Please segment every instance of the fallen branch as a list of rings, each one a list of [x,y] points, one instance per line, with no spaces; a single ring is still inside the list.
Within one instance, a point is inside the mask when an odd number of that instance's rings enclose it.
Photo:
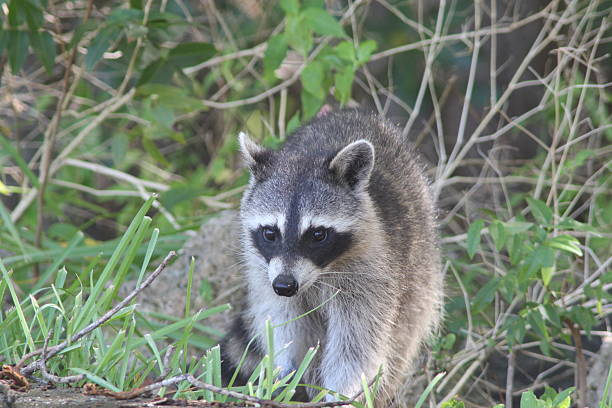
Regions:
[[[261,407],[284,408],[309,408],[349,406],[359,398],[360,398],[364,391],[362,390],[346,401],[334,401],[314,403],[294,403],[288,404],[271,400],[262,399],[234,391],[212,385],[199,380],[189,373],[179,375],[166,379],[162,379],[151,384],[128,391],[118,392],[100,388],[94,384],[90,383],[86,384],[83,388],[83,392],[88,395],[102,395],[112,397],[119,400],[127,400],[136,398],[146,393],[152,392],[158,389],[171,386],[186,381],[196,388],[211,391],[211,392],[254,404]],[[166,376],[168,372],[167,367],[174,349],[171,345],[167,350],[164,357],[164,370],[161,377]],[[378,377],[374,377],[367,386],[370,387],[374,384]]]
[[[49,340],[53,333],[51,329],[45,339],[42,351],[42,359],[40,363],[40,370],[42,375],[44,379],[52,383],[58,383],[65,384],[78,382],[84,379],[86,375],[81,374],[70,376],[62,377],[51,374],[47,371],[46,362],[48,358],[47,349]]]
[[[95,384],[87,384],[84,388],[84,393],[88,395],[103,395],[112,397],[119,400],[126,400],[135,398],[149,392],[151,392],[163,387],[168,387],[186,381],[197,388],[206,390],[243,401],[255,404],[261,407],[282,408],[318,408],[344,406],[350,405],[360,397],[363,391],[360,392],[350,399],[346,401],[340,401],[313,403],[293,403],[289,404],[270,400],[266,400],[229,390],[206,383],[199,380],[192,375],[188,373],[169,378],[164,380],[128,391],[122,392],[116,392],[104,389],[99,389]]]

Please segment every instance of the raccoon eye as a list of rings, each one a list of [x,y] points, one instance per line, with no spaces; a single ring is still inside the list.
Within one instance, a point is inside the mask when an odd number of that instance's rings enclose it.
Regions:
[[[327,237],[328,234],[326,229],[324,228],[316,228],[312,233],[312,240],[315,242],[320,242],[324,241]]]
[[[270,227],[263,227],[262,232],[262,234],[265,240],[268,241],[272,242],[276,240],[276,230]]]

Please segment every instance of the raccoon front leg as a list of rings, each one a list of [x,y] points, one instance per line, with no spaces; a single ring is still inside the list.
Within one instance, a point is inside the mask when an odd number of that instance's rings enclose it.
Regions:
[[[280,377],[284,377],[296,369],[301,360],[300,355],[303,354],[303,340],[305,336],[304,330],[299,319],[295,321],[288,322],[295,318],[299,314],[292,310],[291,306],[277,297],[271,301],[260,300],[250,306],[250,316],[252,320],[252,325],[254,333],[259,335],[257,341],[262,351],[270,352],[266,343],[266,321],[269,320],[273,328],[275,360],[276,365],[281,367]]]
[[[384,340],[389,338],[390,329],[377,318],[373,315],[368,313],[367,307],[352,302],[329,312],[326,342],[321,364],[322,385],[326,388],[337,392],[348,397],[352,397],[361,390],[361,374],[365,375],[367,381],[371,381],[377,374],[381,365],[385,365],[387,345]],[[327,395],[327,401],[333,401],[336,399],[331,395]]]

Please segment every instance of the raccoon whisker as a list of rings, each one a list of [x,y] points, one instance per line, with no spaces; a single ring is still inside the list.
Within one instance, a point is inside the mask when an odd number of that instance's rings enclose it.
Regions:
[[[330,271],[328,272],[323,272],[319,274],[319,276],[334,275],[370,275],[369,273],[363,272],[342,271]]]
[[[314,282],[313,282],[312,286],[316,286],[318,284],[322,284],[333,289],[333,290],[342,292],[342,289],[336,287],[326,282],[319,280]]]

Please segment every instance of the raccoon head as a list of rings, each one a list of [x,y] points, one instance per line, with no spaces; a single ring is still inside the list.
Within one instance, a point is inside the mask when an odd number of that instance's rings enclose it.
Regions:
[[[374,147],[368,140],[357,140],[334,152],[291,150],[272,151],[262,148],[241,132],[240,145],[244,159],[251,172],[250,185],[243,198],[241,208],[244,252],[249,265],[248,272],[254,280],[270,286],[277,295],[289,297],[305,291],[322,276],[333,274],[334,265],[357,243],[359,235],[364,233],[363,228],[364,211],[371,209],[367,189],[374,163]]]

